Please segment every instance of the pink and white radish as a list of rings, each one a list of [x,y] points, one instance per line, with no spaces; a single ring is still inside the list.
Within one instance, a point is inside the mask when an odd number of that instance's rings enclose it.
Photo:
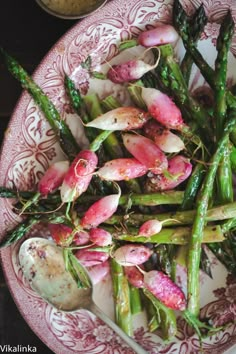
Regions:
[[[181,113],[179,109],[171,99],[170,97],[158,90],[153,88],[146,88],[142,87],[142,91],[141,94],[151,116],[168,129],[172,129],[182,131],[185,126]]]
[[[183,292],[167,275],[160,271],[152,270],[154,271],[144,272],[144,286],[158,299],[164,304],[168,307],[174,310],[178,310],[183,311],[186,309],[186,300],[185,296]]]
[[[92,178],[94,172],[96,168],[98,161],[97,155],[93,151],[87,150],[82,150],[76,157],[72,163],[67,173],[64,178],[62,185],[60,189],[61,198],[63,203],[73,202],[77,198],[84,192],[86,191]]]
[[[134,266],[127,266],[129,267],[124,267],[124,271],[127,278],[130,284],[137,288],[142,288],[144,284],[144,276],[142,272],[140,271],[138,267]]]
[[[147,167],[134,158],[118,158],[120,159],[116,159],[106,162],[103,167],[100,168],[97,172],[97,174],[101,179],[111,181],[118,181],[127,180],[135,178],[140,177],[146,174],[148,170]]]
[[[148,237],[158,233],[161,231],[163,222],[161,222],[155,219],[153,219],[145,222],[140,226],[138,234],[139,235]]]
[[[155,142],[155,143],[163,152],[170,153],[174,153],[179,152],[185,148],[184,142],[178,136],[162,126],[157,122],[153,120],[150,120],[145,124],[144,129],[143,127],[146,137],[147,137]]]
[[[93,285],[95,285],[102,281],[109,273],[110,272],[110,268],[109,261],[105,261],[100,264],[95,265],[90,267],[87,267],[88,272],[92,281]]]
[[[173,26],[167,24],[163,24],[161,25],[160,25],[155,28],[145,31],[141,32],[138,37],[138,43],[143,46],[145,47],[149,47],[156,46],[164,44],[172,43],[176,42],[179,37],[177,32],[176,31]]]
[[[38,201],[40,197],[44,197],[45,198],[51,193],[55,191],[60,187],[63,182],[63,180],[69,168],[69,162],[67,161],[58,161],[60,162],[53,163],[46,171],[43,176],[39,181],[38,184],[38,192],[30,199],[26,202],[21,210],[20,214],[23,214],[30,206]]]
[[[98,251],[91,249],[88,248],[84,249],[80,249],[77,251],[76,251],[75,255],[82,265],[86,267],[89,267],[101,264],[109,259],[109,253],[107,252]]]
[[[172,219],[166,219],[162,221],[160,221],[156,219],[150,219],[152,220],[148,220],[141,225],[139,229],[138,235],[141,236],[149,237],[153,235],[157,234],[161,231],[162,227],[163,224],[169,221],[174,221],[179,222],[178,220]]]
[[[120,247],[116,249],[113,255],[113,257],[118,264],[122,265],[127,267],[130,266],[140,265],[147,261],[152,254],[152,251],[147,247],[143,245],[131,244],[127,244],[125,245]]]
[[[168,162],[165,155],[153,141],[143,136],[135,134],[123,134],[123,141],[126,148],[133,156],[155,174],[159,174],[166,170],[168,166]]]
[[[192,165],[189,160],[190,159],[180,155],[178,155],[169,160],[169,164],[167,174],[163,174],[156,176],[149,177],[146,183],[146,190],[149,192],[153,192],[169,190],[173,189],[186,180],[190,175],[192,171]]]
[[[90,241],[94,244],[95,244],[102,247],[105,246],[107,246],[112,244],[112,237],[111,233],[103,229],[99,228],[92,228],[89,232]]]
[[[158,58],[155,64],[151,65],[147,63],[140,59],[134,59],[117,65],[113,65],[109,70],[107,74],[108,79],[109,79],[114,83],[123,83],[132,81],[140,79],[144,74],[156,68],[158,64],[159,60],[159,58]]]
[[[76,246],[80,246],[84,245],[89,244],[90,240],[90,236],[88,232],[84,230],[79,230],[81,231],[77,231],[74,236],[73,241],[73,242]]]
[[[67,172],[69,168],[69,162],[67,161],[60,161],[52,164],[46,171],[44,175],[39,181],[38,186],[38,190],[41,195],[45,197],[50,193],[51,193],[60,187]]]
[[[115,213],[118,207],[121,193],[120,189],[119,188],[119,193],[106,196],[100,199],[91,205],[82,218],[81,218],[80,222],[80,226],[85,229],[88,229],[95,228],[99,225],[105,221]]]
[[[121,107],[114,109],[103,114],[86,124],[87,127],[93,127],[98,129],[115,131],[119,130],[123,131],[124,130],[129,130],[141,128],[147,122],[150,117],[148,113],[138,108],[132,107]]]

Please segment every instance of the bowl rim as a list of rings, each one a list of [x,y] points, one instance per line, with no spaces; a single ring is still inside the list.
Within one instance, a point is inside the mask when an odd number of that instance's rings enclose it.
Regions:
[[[67,20],[72,20],[81,19],[93,13],[105,5],[108,0],[101,0],[99,5],[96,5],[96,6],[93,10],[76,15],[65,15],[61,13],[59,13],[53,10],[46,6],[42,0],[35,0],[38,5],[45,11],[49,14],[56,17]]]

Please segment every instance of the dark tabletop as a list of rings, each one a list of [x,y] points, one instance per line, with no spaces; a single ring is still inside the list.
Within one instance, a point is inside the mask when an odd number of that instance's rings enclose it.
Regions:
[[[4,47],[8,52],[16,58],[26,68],[28,72],[32,73],[44,56],[55,42],[70,28],[76,23],[76,21],[64,20],[50,16],[39,7],[34,0],[8,0],[1,1],[0,12],[0,46]],[[38,354],[50,354],[51,352],[36,336],[27,325],[16,307],[7,287],[1,269],[0,272],[0,345],[8,345],[12,346],[21,345],[27,345],[36,346]],[[20,86],[9,74],[0,60],[0,141],[2,142],[3,135],[9,121],[12,111],[22,91]]]

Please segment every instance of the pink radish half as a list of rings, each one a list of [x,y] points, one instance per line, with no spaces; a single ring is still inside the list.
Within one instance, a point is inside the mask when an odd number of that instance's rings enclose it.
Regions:
[[[76,157],[72,163],[64,179],[60,190],[62,202],[66,203],[74,201],[77,198],[84,192],[86,191],[92,178],[94,172],[97,165],[98,161],[97,155],[93,152],[89,150],[82,150]]]
[[[110,80],[115,83],[123,83],[131,81],[140,79],[143,75],[149,71],[154,69],[156,67],[157,63],[155,65],[151,65],[146,63],[142,60],[131,60],[124,63],[117,65],[113,65],[111,69],[109,70],[107,75]]]
[[[40,180],[38,184],[38,190],[41,195],[46,197],[48,194],[53,192],[54,191],[59,187],[60,187],[67,172],[69,168],[69,162],[67,161],[60,161],[51,165],[46,171],[44,175]]]
[[[143,164],[155,174],[159,174],[166,170],[168,166],[168,162],[165,155],[158,147],[153,141],[143,136],[135,134],[123,134],[123,141],[126,148],[135,158]]]
[[[85,125],[91,127],[98,128],[98,129],[115,131],[118,130],[129,130],[141,128],[147,121],[150,117],[146,112],[138,108],[132,107],[119,107],[99,116],[90,122]]]
[[[173,26],[165,24],[161,25],[156,27],[156,28],[141,32],[138,37],[138,43],[143,46],[146,47],[158,46],[159,45],[171,43],[175,42],[178,38],[179,37],[177,32],[176,31]]]
[[[153,270],[148,272],[144,273],[144,286],[158,299],[168,307],[174,310],[178,310],[182,311],[186,309],[186,300],[185,296],[183,292],[167,275],[160,271]]]
[[[148,170],[147,167],[134,158],[118,158],[120,159],[116,159],[106,162],[103,167],[100,168],[97,172],[97,174],[101,179],[113,181],[118,181],[127,180],[135,178],[140,177],[146,174]]]
[[[97,265],[101,264],[106,261],[107,261],[109,257],[109,253],[107,252],[98,251],[91,249],[88,248],[84,249],[80,249],[77,251],[76,251],[75,255],[83,266],[88,267]]]
[[[180,110],[175,104],[167,95],[156,89],[150,88],[146,88],[142,87],[142,97],[146,105],[151,116],[164,126],[169,129],[173,129],[181,131],[185,127]]]
[[[94,228],[101,224],[102,223],[114,214],[117,209],[119,203],[120,193],[116,194],[110,195],[102,198],[90,206],[88,210],[85,213],[80,222],[81,227],[85,228],[86,229]]]
[[[174,189],[176,187],[184,181],[189,177],[192,171],[192,165],[189,160],[189,159],[183,156],[179,155],[176,156],[169,160],[169,165],[168,170],[169,176],[167,175],[162,174],[157,176],[155,176],[148,178],[148,180],[146,184],[147,190],[150,192],[154,192]]]
[[[114,252],[113,257],[116,261],[118,263],[121,265],[126,266],[133,266],[142,264],[148,260],[152,253],[152,251],[147,247],[143,245],[131,244],[127,244],[125,245],[120,247]]]
[[[127,278],[130,284],[137,288],[142,288],[144,283],[144,276],[142,272],[135,266],[127,266],[129,267],[124,267],[124,271]]]
[[[95,244],[102,247],[105,246],[111,245],[112,243],[112,237],[111,233],[103,229],[99,228],[92,228],[89,233],[90,237],[90,241]]]
[[[186,147],[185,146],[182,140],[178,136],[162,126],[157,122],[153,120],[150,120],[145,124],[144,129],[145,135],[149,138],[153,140],[158,147],[163,151],[167,153],[171,153],[178,152],[184,149]]]
[[[100,264],[95,265],[87,268],[93,284],[94,285],[98,283],[104,279],[109,273],[110,272],[110,268],[109,261],[105,261]]]

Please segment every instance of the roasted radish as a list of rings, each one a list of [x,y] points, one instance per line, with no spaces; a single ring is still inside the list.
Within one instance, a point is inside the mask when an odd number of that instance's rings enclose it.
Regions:
[[[133,156],[155,174],[159,174],[166,170],[168,166],[168,162],[165,155],[153,141],[143,136],[135,134],[127,134],[129,133],[123,135],[123,141],[126,148]]]
[[[65,176],[60,190],[62,202],[66,203],[72,202],[77,198],[84,192],[86,191],[92,178],[94,172],[97,165],[98,161],[97,155],[93,151],[87,150],[82,150],[76,157],[72,163],[68,171]]]
[[[102,179],[110,181],[118,181],[127,180],[135,178],[140,177],[146,174],[148,170],[147,167],[134,158],[120,158],[118,159],[112,160],[105,163],[103,167],[102,167],[97,171],[97,175]]]

